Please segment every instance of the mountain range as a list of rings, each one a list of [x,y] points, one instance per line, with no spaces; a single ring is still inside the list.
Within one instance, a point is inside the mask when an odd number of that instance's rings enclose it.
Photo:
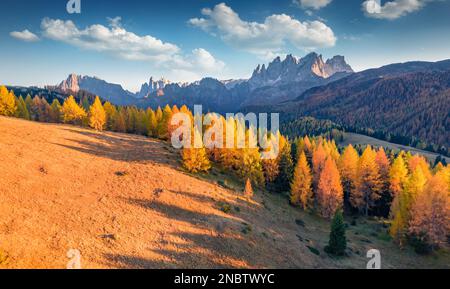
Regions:
[[[352,69],[345,61],[344,56],[336,56],[324,62],[321,55],[312,52],[303,58],[298,58],[289,54],[283,61],[279,56],[267,65],[259,65],[254,71],[250,79],[244,80],[226,80],[222,81],[211,78],[207,78],[191,83],[174,83],[163,78],[155,81],[152,76],[148,83],[143,84],[139,92],[132,93],[124,89],[120,85],[110,83],[95,77],[83,76],[72,74],[54,88],[64,92],[84,90],[97,95],[116,104],[131,104],[156,107],[168,104],[173,105],[185,104],[189,106],[200,103],[208,110],[214,110],[220,112],[234,111],[255,101],[260,104],[268,104],[281,101],[291,100],[293,96],[312,87],[319,86],[341,78],[353,73]]]
[[[268,64],[258,65],[249,79],[231,80],[220,81],[209,77],[192,83],[173,83],[164,79],[156,81],[152,78],[135,94],[123,89],[120,85],[108,83],[97,78],[72,75],[55,87],[62,92],[84,90],[97,95],[116,104],[135,105],[141,107],[153,107],[169,105],[186,105],[190,107],[196,104],[202,104],[204,111],[213,111],[221,113],[242,111],[263,112],[283,112],[282,118],[286,121],[293,120],[303,116],[311,116],[321,119],[329,119],[340,125],[357,129],[368,129],[420,139],[434,145],[434,150],[439,150],[439,146],[450,147],[450,60],[435,62],[411,62],[394,64],[355,73],[343,56],[336,56],[325,61],[317,53],[311,53],[300,59],[290,54],[283,60],[278,57]]]

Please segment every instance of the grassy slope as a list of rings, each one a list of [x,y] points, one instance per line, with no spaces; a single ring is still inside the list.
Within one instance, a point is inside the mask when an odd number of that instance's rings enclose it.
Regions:
[[[322,252],[328,238],[328,222],[290,207],[284,196],[258,192],[251,202],[240,196],[241,187],[230,179],[229,183],[237,189],[226,189],[216,185],[216,181],[228,178],[217,171],[207,177],[190,176],[180,169],[176,152],[166,144],[142,137],[116,133],[99,133],[71,126],[42,124],[0,117],[0,250],[9,256],[7,261],[0,264],[0,268],[65,268],[67,261],[66,252],[72,248],[81,250],[83,268],[365,268],[367,250],[373,248],[381,249],[383,268],[414,267],[448,267],[449,259],[448,252],[426,257],[419,257],[409,250],[401,251],[389,241],[385,241],[385,229],[377,221],[357,220],[357,226],[350,226],[348,235],[352,252],[349,258],[333,259]],[[222,202],[230,204],[232,209],[228,214],[221,211]],[[320,250],[320,256],[313,253],[308,247]]]

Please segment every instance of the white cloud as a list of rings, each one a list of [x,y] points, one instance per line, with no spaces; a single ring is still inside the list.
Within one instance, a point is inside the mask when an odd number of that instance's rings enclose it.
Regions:
[[[28,30],[24,30],[22,31],[14,31],[10,33],[10,37],[11,36],[17,39],[27,42],[35,42],[40,40],[38,36]]]
[[[315,9],[317,10],[322,8],[326,6],[332,2],[332,0],[293,0],[293,2],[301,7],[301,8],[306,9]]]
[[[110,27],[106,27],[102,25],[98,24],[93,25],[81,30],[71,21],[56,20],[45,18],[41,24],[44,36],[50,39],[70,44],[84,49],[102,52],[107,52],[125,59],[132,60],[151,60],[160,62],[164,62],[180,51],[179,47],[173,44],[164,42],[149,35],[143,36],[139,36],[122,28],[117,19],[110,19]]]
[[[53,40],[69,44],[82,49],[108,53],[112,55],[126,60],[139,61],[151,61],[153,64],[168,70],[174,70],[195,71],[198,75],[218,72],[226,65],[221,61],[214,58],[212,54],[202,48],[194,49],[190,54],[183,54],[181,50],[177,45],[159,40],[149,35],[141,36],[129,31],[122,27],[120,17],[115,18],[108,18],[109,23],[108,27],[98,24],[92,25],[83,29],[78,28],[74,22],[55,19],[44,18],[41,24],[41,28],[44,36]]]
[[[226,43],[236,48],[253,53],[265,58],[280,53],[287,43],[293,45],[299,49],[309,50],[324,47],[330,47],[334,46],[337,40],[331,28],[319,21],[309,21],[301,22],[285,14],[277,14],[269,16],[265,19],[264,23],[250,22],[242,20],[239,15],[224,3],[216,5],[213,9],[202,9],[202,14],[207,18],[194,18],[189,20],[188,23],[205,31],[214,35],[218,35]]]
[[[434,0],[396,0],[387,2],[382,5],[380,0],[367,0],[362,4],[362,8],[366,16],[372,18],[393,20],[401,17],[413,12],[417,11],[421,9],[429,2],[436,1]]]

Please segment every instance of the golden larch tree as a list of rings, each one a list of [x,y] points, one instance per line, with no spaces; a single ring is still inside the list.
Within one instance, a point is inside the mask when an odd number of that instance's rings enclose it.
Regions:
[[[391,207],[391,211],[392,223],[390,229],[390,234],[394,239],[398,243],[403,246],[406,240],[409,222],[411,218],[411,208],[417,197],[424,191],[427,180],[421,168],[417,167],[414,172],[410,175],[405,183],[403,190],[395,196],[393,203]]]
[[[301,153],[294,172],[294,176],[293,181],[291,185],[291,189],[290,200],[291,204],[301,206],[304,210],[308,210],[313,209],[314,203],[312,187],[312,179],[311,172],[306,156],[305,152],[302,151]]]
[[[87,115],[84,109],[79,106],[76,102],[73,96],[69,96],[65,101],[62,108],[63,120],[64,123],[75,124],[80,125],[83,123],[83,119],[86,118]]]
[[[199,148],[194,147],[192,144],[191,147],[182,149],[182,159],[183,165],[190,173],[207,172],[211,168],[211,164],[207,154],[206,148],[203,145]],[[198,143],[198,144],[203,143],[201,139],[201,133],[195,129],[193,133],[194,135],[193,144]]]
[[[90,106],[89,113],[89,126],[94,129],[98,131],[102,131],[104,129],[106,122],[106,113],[98,96],[94,99],[94,103]]]
[[[4,86],[0,86],[0,115],[9,116],[14,116],[16,111],[16,103],[15,96],[12,90],[10,91]]]

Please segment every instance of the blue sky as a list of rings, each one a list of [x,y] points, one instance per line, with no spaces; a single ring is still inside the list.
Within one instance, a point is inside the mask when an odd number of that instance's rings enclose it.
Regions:
[[[135,91],[151,76],[158,78],[163,76],[173,81],[191,81],[207,76],[224,79],[249,77],[257,64],[269,62],[275,56],[290,53],[300,57],[314,50],[327,58],[337,54],[344,55],[351,66],[358,71],[391,63],[418,60],[436,61],[450,58],[450,0],[395,0],[376,2],[378,0],[274,0],[216,1],[204,0],[128,1],[81,0],[81,14],[69,14],[66,10],[67,0],[1,0],[0,5],[0,83],[11,85],[34,85],[57,84],[70,73],[97,76],[108,81],[121,84],[127,89]]]

